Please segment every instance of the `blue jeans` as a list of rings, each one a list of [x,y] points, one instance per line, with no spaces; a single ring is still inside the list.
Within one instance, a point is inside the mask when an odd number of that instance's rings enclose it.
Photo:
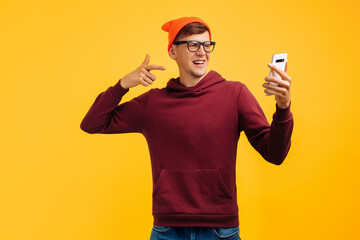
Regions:
[[[161,226],[153,225],[151,233],[150,240],[241,240],[239,233],[239,227],[224,228],[216,227],[183,227]]]

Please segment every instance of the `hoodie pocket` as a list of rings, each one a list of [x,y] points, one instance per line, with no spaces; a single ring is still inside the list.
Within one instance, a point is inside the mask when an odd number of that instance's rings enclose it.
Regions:
[[[153,190],[153,213],[175,213],[210,214],[230,214],[236,212],[236,204],[234,204],[232,196],[221,175],[220,171],[217,169],[161,169],[158,179]]]

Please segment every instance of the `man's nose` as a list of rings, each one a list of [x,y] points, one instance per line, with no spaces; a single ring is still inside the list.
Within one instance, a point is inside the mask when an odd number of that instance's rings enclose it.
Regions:
[[[202,45],[200,45],[200,49],[199,47],[198,51],[196,51],[196,54],[200,55],[204,55],[205,53],[204,46]]]

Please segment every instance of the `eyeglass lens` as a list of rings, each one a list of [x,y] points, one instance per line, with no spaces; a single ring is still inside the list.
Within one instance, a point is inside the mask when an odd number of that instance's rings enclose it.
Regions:
[[[190,51],[197,52],[195,51],[199,51],[198,50],[202,44],[198,42],[194,41],[193,42],[189,42],[188,46]],[[209,52],[213,51],[214,47],[214,46],[215,45],[210,42],[204,42],[203,47],[204,45],[204,50],[208,52]]]

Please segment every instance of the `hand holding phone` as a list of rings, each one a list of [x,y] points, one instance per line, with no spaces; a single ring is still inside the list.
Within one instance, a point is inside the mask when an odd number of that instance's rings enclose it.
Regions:
[[[281,53],[277,54],[273,54],[272,59],[272,64],[274,65],[283,71],[285,71],[285,67],[287,59],[287,53]],[[270,76],[272,76],[277,78],[281,78],[274,70],[270,69],[269,77]],[[271,82],[269,83],[277,86],[278,84]],[[271,94],[270,94],[266,93],[266,96],[273,95]]]

